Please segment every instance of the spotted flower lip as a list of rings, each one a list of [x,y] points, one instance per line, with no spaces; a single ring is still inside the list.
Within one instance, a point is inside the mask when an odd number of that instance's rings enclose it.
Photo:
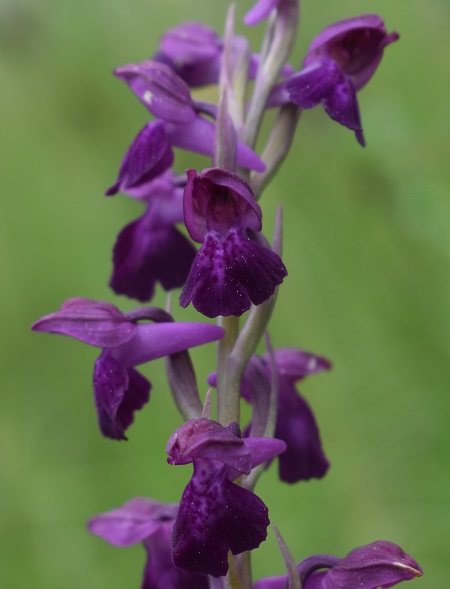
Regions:
[[[173,433],[167,445],[168,463],[178,465],[193,463],[194,471],[191,480],[184,490],[173,532],[172,556],[175,565],[189,572],[211,575],[217,577],[225,575],[228,569],[228,552],[238,554],[258,547],[266,538],[269,521],[267,508],[258,496],[232,482],[242,474],[249,473],[251,469],[285,450],[283,441],[267,438],[242,439],[237,424],[233,423],[226,427],[214,421],[202,418],[186,422]]]
[[[251,304],[259,305],[273,295],[277,287],[288,273],[279,256],[263,245],[258,235],[262,227],[262,213],[249,185],[238,175],[220,168],[209,168],[199,174],[194,170],[187,170],[187,182],[184,194],[184,214],[186,226],[191,237],[202,244],[193,264],[185,286],[180,297],[180,305],[185,308],[191,301],[198,311],[211,318],[220,315],[241,315],[250,308]]]
[[[88,523],[88,530],[116,547],[127,547],[142,542],[147,554],[147,559],[144,571],[142,589],[165,589],[172,587],[179,589],[208,589],[208,577],[187,573],[173,565],[171,557],[172,529],[178,510],[178,504],[164,504],[142,497],[138,497],[129,501],[119,508],[93,517]]]
[[[385,47],[398,39],[399,35],[395,32],[388,34],[380,16],[368,14],[338,22],[326,28],[314,39],[304,60],[304,66],[302,70],[287,81],[284,87],[291,101],[303,108],[307,109],[321,104],[332,119],[354,131],[358,142],[363,146],[365,145],[356,93],[367,83],[374,74],[381,60]]]
[[[419,564],[399,546],[393,543],[385,541],[377,541],[355,549],[342,558],[326,555],[316,555],[303,560],[297,567],[303,589],[357,589],[376,589],[380,587],[390,587],[402,581],[406,581],[422,575],[423,571]],[[261,579],[255,583],[254,589],[283,589],[288,581],[286,576]]]
[[[134,368],[138,365],[222,338],[224,332],[221,327],[198,323],[175,323],[168,314],[162,322],[160,316],[165,313],[155,308],[148,308],[139,313],[133,312],[121,313],[113,304],[81,298],[75,298],[65,302],[59,311],[41,318],[31,328],[36,331],[66,335],[103,350],[95,363],[93,380],[94,388],[94,397],[101,433],[107,437],[120,440],[126,439],[125,432],[134,420],[134,412],[148,403],[151,383]],[[138,319],[160,321],[156,323],[138,323]]]

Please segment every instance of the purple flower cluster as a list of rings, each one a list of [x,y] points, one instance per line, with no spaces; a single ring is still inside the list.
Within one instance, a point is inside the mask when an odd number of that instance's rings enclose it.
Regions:
[[[184,421],[169,437],[166,449],[170,465],[192,465],[192,475],[178,503],[166,504],[143,498],[132,499],[121,507],[90,519],[89,530],[119,548],[143,542],[147,556],[141,589],[285,589],[373,589],[390,586],[423,574],[419,565],[397,545],[382,540],[356,549],[343,558],[318,554],[295,564],[279,537],[288,575],[251,581],[249,553],[266,539],[270,522],[268,507],[253,490],[259,478],[276,458],[280,480],[290,484],[324,477],[330,467],[311,405],[297,390],[297,382],[332,367],[326,358],[296,348],[272,349],[267,332],[278,290],[288,273],[282,259],[282,216],[278,211],[272,246],[263,233],[261,193],[287,155],[301,110],[321,104],[332,119],[354,131],[359,144],[365,145],[356,94],[373,77],[386,47],[398,38],[397,32],[388,34],[381,17],[369,14],[339,22],[324,29],[313,41],[298,73],[288,63],[296,37],[299,0],[258,0],[244,18],[249,27],[268,21],[260,54],[252,53],[248,39],[234,34],[233,9],[228,14],[224,38],[200,22],[184,23],[164,33],[153,59],[116,68],[115,72],[152,116],[132,142],[123,159],[116,179],[105,195],[124,194],[143,203],[144,213],[121,230],[113,250],[113,268],[110,284],[115,293],[146,302],[154,296],[158,283],[166,290],[181,288],[180,307],[192,306],[208,319],[218,317],[219,325],[197,322],[181,323],[159,307],[143,307],[123,312],[110,303],[82,298],[68,299],[58,311],[39,319],[31,328],[36,331],[66,335],[102,350],[94,365],[93,384],[94,400],[102,435],[122,441],[137,412],[149,402],[151,384],[137,367],[165,356],[169,388]],[[217,416],[212,420],[212,391],[201,397],[188,348],[218,341],[217,370],[209,378],[209,384],[217,389]],[[185,175],[176,172],[174,147],[212,158],[212,168],[187,170]],[[258,135],[268,108],[278,110],[261,156],[256,151]],[[204,85],[218,85],[218,104],[196,99],[195,90]],[[240,399],[251,405],[251,421],[240,433]],[[258,344],[266,332],[266,354],[257,355]]]

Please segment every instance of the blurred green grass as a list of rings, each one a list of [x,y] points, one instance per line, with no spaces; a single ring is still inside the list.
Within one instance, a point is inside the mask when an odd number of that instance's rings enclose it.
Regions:
[[[418,559],[427,574],[414,584],[425,589],[446,585],[450,523],[449,428],[449,203],[448,128],[450,109],[448,37],[450,6],[447,0],[409,1],[319,0],[303,3],[302,34],[296,53],[297,64],[312,37],[329,22],[364,12],[379,12],[403,38],[388,50],[377,76],[359,96],[368,147],[362,151],[350,132],[329,121],[319,109],[305,113],[289,160],[264,197],[265,227],[269,234],[277,204],[282,201],[285,212],[285,261],[290,273],[281,292],[271,331],[275,346],[302,346],[333,359],[334,372],[309,379],[302,388],[316,412],[332,467],[325,480],[291,487],[278,483],[272,468],[258,489],[297,560],[318,551],[342,555],[354,547],[381,538],[397,542]],[[162,30],[185,20],[200,18],[220,31],[226,6],[213,1],[78,0],[0,0],[1,164],[0,260],[2,271],[3,347],[0,376],[3,399],[0,421],[1,464],[0,567],[3,588],[92,588],[139,587],[143,559],[142,549],[117,550],[84,532],[87,518],[139,494],[176,502],[190,473],[165,465],[164,441],[179,421],[170,401],[159,361],[145,369],[155,385],[151,405],[137,419],[127,445],[104,441],[97,432],[89,385],[95,351],[73,341],[31,334],[28,326],[38,317],[56,309],[65,298],[80,296],[110,300],[123,308],[133,304],[113,296],[107,288],[112,244],[121,226],[139,214],[139,206],[125,198],[103,199],[102,192],[113,180],[125,148],[147,118],[143,108],[109,72],[118,65],[141,60],[153,53]],[[256,576],[281,573],[282,565],[273,537],[254,555]],[[213,348],[195,352],[201,383],[213,365]],[[192,159],[180,154],[179,169],[192,165]],[[177,318],[194,319],[195,313],[176,311]],[[252,3],[240,1],[239,15]],[[257,48],[258,30],[251,33]],[[163,292],[155,302],[164,305]]]

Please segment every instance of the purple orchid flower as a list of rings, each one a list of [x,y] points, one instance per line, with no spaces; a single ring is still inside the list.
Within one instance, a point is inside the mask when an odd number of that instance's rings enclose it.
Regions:
[[[147,201],[147,209],[143,216],[127,225],[119,234],[113,252],[113,272],[110,282],[111,288],[118,294],[122,294],[143,302],[152,299],[154,292],[155,284],[158,280],[166,291],[185,285],[196,251],[188,239],[176,229],[175,224],[183,221],[183,187],[185,180],[181,184],[178,178],[171,171],[167,172],[149,183],[141,185],[135,190],[131,189],[128,193],[137,198]]]
[[[173,563],[186,571],[210,575],[217,577],[225,575],[228,569],[227,555],[229,550],[235,555],[256,548],[265,540],[269,523],[267,506],[256,495],[232,482],[242,474],[249,474],[251,469],[285,450],[285,444],[279,440],[264,438],[241,439],[238,425],[234,423],[226,427],[207,419],[197,419],[186,422],[171,435],[166,450],[169,455],[168,464],[182,464],[193,463],[194,471],[191,480],[184,490],[173,532]]]
[[[223,335],[223,329],[217,326],[197,323],[175,323],[167,313],[158,309],[150,308],[121,313],[116,307],[108,303],[81,298],[74,298],[65,302],[57,312],[43,317],[33,324],[32,330],[67,335],[103,350],[95,363],[93,379],[95,403],[98,415],[100,429],[103,435],[112,439],[125,440],[125,432],[134,420],[134,412],[140,409],[148,402],[151,383],[134,368],[138,365],[200,345],[220,339]],[[136,323],[140,320],[162,321],[161,323]]]
[[[286,268],[277,254],[262,244],[260,237],[262,212],[248,184],[237,175],[221,168],[209,168],[199,174],[194,170],[187,170],[188,179],[184,194],[184,213],[186,226],[191,237],[202,245],[195,259],[188,279],[180,298],[181,307],[187,307],[192,300],[195,309],[209,317],[235,315],[239,316],[250,308],[251,303],[258,305],[269,298],[287,274]]]
[[[295,386],[296,382],[308,376],[331,368],[331,363],[324,358],[302,350],[286,348],[273,351],[278,382],[278,406],[274,438],[282,440],[286,443],[286,451],[278,457],[279,479],[291,484],[304,480],[324,477],[330,465],[323,450],[319,430],[313,413],[308,403],[297,391]],[[244,435],[258,435],[259,431],[264,430],[269,408],[272,376],[270,358],[267,354],[263,357],[252,356],[242,379],[241,396],[254,407],[261,423],[253,423],[245,430]],[[217,376],[214,372],[208,378],[208,383],[212,386],[217,386]]]
[[[375,589],[381,587],[390,587],[402,581],[410,580],[423,574],[422,569],[414,559],[403,551],[398,545],[385,541],[377,541],[367,545],[357,548],[341,559],[333,556],[323,555],[314,556],[306,559],[297,566],[303,589],[367,589]],[[285,589],[288,581],[287,576],[278,576],[259,580],[254,584],[254,589]]]
[[[208,580],[206,576],[188,573],[173,565],[171,555],[172,529],[178,510],[178,504],[164,504],[145,498],[136,498],[129,501],[119,508],[94,517],[88,523],[88,528],[91,533],[99,536],[111,544],[118,547],[127,547],[142,542],[147,553],[147,557],[141,589],[208,589]]]
[[[363,147],[365,144],[356,93],[368,82],[375,72],[381,60],[385,47],[398,39],[399,35],[395,32],[388,34],[383,21],[378,15],[370,14],[341,21],[326,28],[314,39],[305,58],[303,70],[286,82],[285,87],[291,101],[305,109],[314,107],[321,103],[328,114],[334,120],[354,131],[358,141]]]

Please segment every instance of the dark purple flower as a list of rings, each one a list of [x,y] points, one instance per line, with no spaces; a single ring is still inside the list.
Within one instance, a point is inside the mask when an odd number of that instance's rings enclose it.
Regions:
[[[173,172],[167,172],[160,177],[132,192],[133,196],[147,201],[147,209],[143,216],[127,225],[119,234],[113,252],[113,272],[110,282],[111,288],[118,294],[122,294],[140,301],[149,301],[154,293],[155,284],[158,280],[166,290],[184,286],[197,251],[192,244],[181,232],[176,229],[175,224],[183,221],[183,189]]]
[[[274,351],[279,391],[275,438],[282,440],[286,443],[286,451],[278,457],[279,477],[283,482],[292,483],[313,478],[322,478],[330,467],[323,450],[319,430],[313,413],[308,403],[296,390],[295,383],[309,375],[331,368],[331,363],[324,358],[298,349],[285,348]],[[256,414],[261,423],[257,424],[253,421],[250,427],[246,429],[245,435],[255,436],[254,430],[264,429],[269,407],[272,375],[270,358],[266,354],[264,357],[252,356],[242,379],[241,394],[245,400],[253,405]],[[217,377],[214,373],[209,376],[208,381],[211,386],[217,386]]]
[[[178,510],[178,504],[164,504],[144,498],[136,498],[129,501],[119,508],[94,517],[88,522],[88,528],[91,533],[99,536],[111,544],[118,547],[127,547],[142,542],[147,553],[147,557],[141,589],[208,589],[208,579],[204,576],[188,573],[173,565],[171,555],[172,529]]]
[[[356,94],[372,77],[380,62],[385,47],[399,38],[396,32],[388,34],[381,18],[377,15],[369,14],[341,21],[326,28],[313,41],[306,56],[303,69],[296,75],[286,82],[285,88],[291,101],[305,109],[311,108],[321,103],[332,119],[353,130],[359,143],[365,145]]]
[[[192,478],[184,490],[173,532],[173,563],[189,572],[208,574],[217,577],[225,575],[228,569],[228,551],[235,555],[258,547],[266,538],[269,521],[267,507],[256,495],[231,482],[242,474],[249,474],[251,469],[285,450],[285,444],[279,440],[264,438],[241,439],[238,424],[230,424],[228,428],[208,419],[197,419],[186,422],[173,433],[167,446],[169,464],[186,464],[192,462],[194,467]]]
[[[191,237],[202,245],[193,264],[189,277],[180,298],[181,307],[186,307],[192,301],[195,308],[208,317],[240,315],[249,309],[251,304],[259,305],[270,297],[287,274],[286,269],[278,255],[268,248],[261,245],[258,234],[261,230],[261,210],[248,184],[237,175],[221,168],[209,168],[199,174],[194,170],[187,170],[188,179],[184,194],[184,213],[186,226]]]
[[[410,580],[423,574],[422,569],[414,559],[403,551],[398,545],[385,541],[377,541],[368,545],[357,548],[341,559],[326,555],[319,555],[308,558],[301,562],[297,567],[303,589],[367,589],[376,589],[380,587],[390,587],[402,581]],[[287,576],[282,576],[262,579],[255,583],[254,589],[284,589],[287,585]]]
[[[217,326],[197,323],[176,323],[170,320],[170,316],[162,322],[154,323],[137,323],[137,319],[152,319],[161,311],[150,308],[141,313],[137,311],[122,313],[114,306],[108,303],[75,297],[65,302],[57,312],[39,319],[31,328],[36,331],[67,335],[103,350],[95,363],[93,380],[94,388],[94,396],[101,432],[107,437],[120,440],[125,439],[125,431],[133,421],[135,411],[140,409],[148,402],[151,385],[149,381],[136,370],[135,366],[209,342],[223,338],[223,330]]]

